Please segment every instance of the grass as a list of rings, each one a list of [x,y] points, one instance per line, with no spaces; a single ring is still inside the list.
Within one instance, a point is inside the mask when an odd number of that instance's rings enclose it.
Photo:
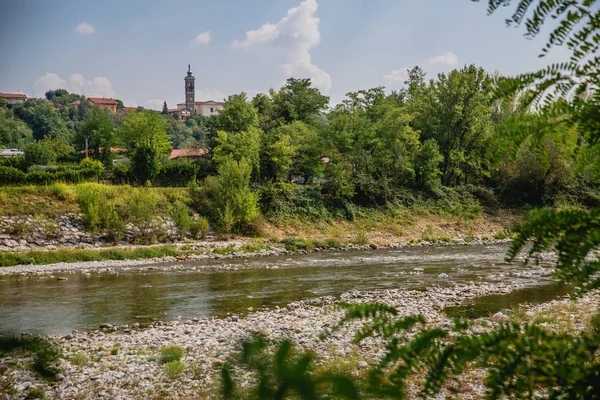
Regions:
[[[61,356],[61,351],[55,345],[44,339],[36,336],[15,338],[0,339],[0,359],[6,354],[10,354],[14,353],[31,355],[33,360],[31,367],[36,372],[42,377],[51,380],[55,379],[60,370],[57,366],[57,362]]]
[[[78,366],[87,366],[90,360],[89,359],[85,354],[77,353],[71,357],[71,363]]]
[[[50,185],[8,186],[0,187],[0,216],[33,216],[41,213],[48,218],[55,218],[70,213],[79,213],[80,209],[75,200],[75,194],[78,185],[70,185],[62,183],[55,183]],[[186,188],[151,188],[160,196],[163,207],[159,209],[166,211],[168,205],[177,200],[185,201],[188,197]],[[97,185],[113,197],[117,197],[124,200],[131,195],[133,187],[126,185]]]
[[[175,361],[179,361],[183,355],[184,351],[182,347],[174,345],[169,345],[171,346],[166,346],[160,349],[161,356],[159,360],[160,363],[167,364]]]
[[[311,251],[317,248],[324,249],[339,249],[344,247],[338,240],[333,238],[325,239],[306,239],[293,237],[285,239],[281,242],[288,251],[296,251],[300,250]]]
[[[126,260],[156,258],[168,256],[173,256],[194,254],[198,254],[201,252],[187,251],[179,249],[173,245],[165,245],[161,246],[156,246],[140,247],[129,249],[115,248],[95,250],[83,249],[75,249],[65,248],[56,250],[46,251],[4,252],[0,253],[0,267],[19,265],[37,265],[52,264],[62,262],[83,262],[113,260]]]
[[[183,373],[185,369],[185,365],[182,361],[178,360],[177,360],[166,363],[163,368],[165,374],[168,378],[172,380],[177,378]]]

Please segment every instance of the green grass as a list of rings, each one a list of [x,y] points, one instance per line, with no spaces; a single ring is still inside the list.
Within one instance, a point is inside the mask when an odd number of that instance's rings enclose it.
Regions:
[[[77,353],[73,355],[71,359],[71,363],[78,366],[87,366],[90,360],[89,359],[85,354]]]
[[[61,249],[49,251],[4,252],[0,253],[0,266],[2,267],[26,264],[27,265],[40,265],[57,263],[62,262],[83,262],[113,260],[126,260],[155,258],[169,256],[175,256],[185,254],[198,254],[201,252],[186,251],[179,249],[175,246],[171,245],[140,247],[129,249],[116,248],[96,250],[82,249]]]
[[[166,376],[170,379],[172,380],[177,378],[183,373],[185,368],[185,364],[181,361],[180,360],[177,360],[169,362],[163,367]]]
[[[160,351],[161,355],[159,361],[160,363],[167,364],[175,361],[179,361],[183,355],[184,351],[182,347],[174,345],[162,347]]]

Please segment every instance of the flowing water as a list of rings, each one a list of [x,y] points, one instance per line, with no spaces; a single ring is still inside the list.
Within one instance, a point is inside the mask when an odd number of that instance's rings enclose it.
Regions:
[[[469,315],[469,307],[487,312],[510,307],[513,303],[545,300],[561,293],[548,275],[550,268],[524,267],[520,264],[504,262],[506,246],[451,246],[447,247],[418,247],[399,250],[312,253],[303,255],[243,259],[185,264],[186,268],[173,271],[132,271],[115,274],[94,273],[88,277],[80,273],[63,275],[69,279],[60,281],[43,277],[7,277],[0,281],[0,333],[64,334],[73,330],[97,328],[100,323],[127,324],[135,322],[146,323],[156,319],[162,320],[185,319],[204,316],[224,316],[230,313],[242,314],[265,307],[283,306],[297,300],[358,290],[362,291],[393,288],[420,289],[433,285],[448,286],[472,282],[489,282],[522,283],[526,289],[510,295],[497,296],[455,312]],[[231,270],[196,267],[211,265],[218,266],[226,262]],[[448,274],[448,279],[439,279],[441,273]],[[540,297],[541,290],[547,295]]]

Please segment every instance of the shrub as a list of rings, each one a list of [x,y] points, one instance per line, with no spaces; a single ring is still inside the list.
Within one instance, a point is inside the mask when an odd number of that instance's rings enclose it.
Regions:
[[[65,201],[75,201],[75,194],[71,186],[69,186],[63,183],[54,183],[48,188],[51,192],[57,199]]]
[[[167,363],[163,368],[166,375],[169,379],[175,379],[181,375],[184,371],[185,369],[185,365],[182,361],[178,360],[176,361],[172,361]]]
[[[94,175],[98,176],[101,175],[104,170],[104,166],[102,162],[98,160],[95,160],[90,158],[86,158],[81,161],[79,165],[80,169],[85,170],[89,170],[93,171]]]
[[[119,184],[123,184],[127,182],[128,182],[129,176],[129,169],[127,165],[122,163],[116,165],[113,170],[115,183]]]
[[[156,227],[155,218],[158,212],[159,194],[147,187],[134,190],[129,200],[129,204],[130,221],[137,229],[141,239],[147,243],[152,241],[156,236],[158,232]]]
[[[172,218],[175,225],[181,238],[185,237],[190,230],[192,223],[192,219],[189,213],[189,208],[184,204],[180,203],[176,203],[169,207],[168,214]]]
[[[369,244],[370,240],[368,235],[363,231],[361,231],[357,233],[353,240],[354,245],[355,244],[364,245]]]
[[[160,350],[161,356],[158,362],[165,364],[175,361],[179,361],[183,355],[184,351],[182,347],[174,345],[170,345],[161,348]]]
[[[258,200],[259,196],[249,189],[252,167],[244,160],[239,162],[229,159],[219,165],[217,176],[208,177],[200,188],[190,187],[191,196],[197,206],[205,210],[219,233],[246,232],[250,230],[255,219],[259,215]]]
[[[194,163],[187,161],[175,161],[164,164],[160,172],[156,177],[153,184],[160,186],[179,187],[185,187],[191,180],[195,180],[199,167]]]
[[[48,165],[56,161],[56,155],[53,150],[43,144],[39,142],[33,142],[26,146],[24,150],[25,164],[28,167],[34,165]]]
[[[6,185],[15,184],[20,184],[25,183],[26,178],[26,174],[20,170],[13,167],[5,166],[0,166],[0,184]]]
[[[209,223],[207,219],[203,216],[199,216],[191,220],[190,227],[190,233],[193,239],[198,239],[198,238],[202,239],[206,238],[209,230]]]

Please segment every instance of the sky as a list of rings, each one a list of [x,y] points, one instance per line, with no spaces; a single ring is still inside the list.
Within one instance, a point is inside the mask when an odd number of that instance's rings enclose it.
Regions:
[[[509,75],[532,71],[564,56],[560,49],[546,58],[537,58],[546,38],[525,39],[522,28],[507,28],[504,21],[511,11],[508,7],[491,16],[486,13],[486,1],[456,0],[183,0],[110,0],[96,1],[64,0],[0,0],[0,92],[18,92],[41,98],[47,90],[61,88],[92,97],[111,97],[121,99],[125,105],[160,109],[165,100],[171,109],[184,100],[184,78],[189,63],[196,80],[196,101],[223,100],[229,95],[244,92],[251,96],[281,86],[288,77],[307,78],[336,104],[349,92],[380,86],[393,90],[402,88],[407,69],[419,64],[431,79],[441,73],[473,63],[489,71]]]

